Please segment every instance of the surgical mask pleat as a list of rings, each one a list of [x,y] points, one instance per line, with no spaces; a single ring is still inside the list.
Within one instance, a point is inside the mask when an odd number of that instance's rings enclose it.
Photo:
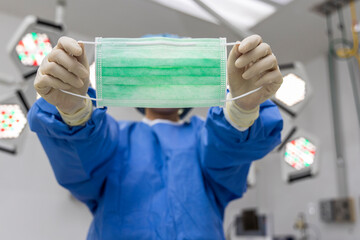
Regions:
[[[172,99],[181,100],[185,99],[189,91],[198,90],[196,95],[192,96],[193,100],[205,99],[209,100],[213,95],[218,93],[217,86],[191,85],[193,86],[185,85],[171,85],[165,86],[161,85],[157,86],[146,86],[124,85],[117,85],[110,88],[106,88],[103,94],[107,94],[111,95],[114,94],[118,94],[117,99],[128,99],[137,95],[142,97],[137,100],[150,100],[154,99],[165,100]],[[159,90],[163,90],[165,93],[159,96],[157,91],[153,91],[155,88]]]
[[[141,67],[135,68],[127,67],[123,68],[117,67],[118,68],[113,67],[113,68],[104,67],[102,70],[103,72],[103,76],[125,76],[123,77],[129,76],[133,77],[146,75],[147,76],[194,76],[198,77],[207,76],[214,76],[219,77],[221,72],[221,68],[199,68],[195,67],[167,68],[151,68]]]
[[[160,75],[153,76],[149,75],[147,76],[126,76],[122,77],[104,76],[102,77],[103,85],[140,85],[138,86],[147,85],[149,86],[154,85],[191,85],[195,82],[192,76],[158,76]],[[219,85],[219,77],[207,76],[202,76],[197,79],[196,84],[199,85]]]
[[[219,67],[220,63],[219,54],[214,54],[214,49],[208,49],[208,51],[204,51],[204,49],[194,49],[194,47],[189,47],[185,50],[179,49],[170,49],[166,47],[162,49],[155,45],[156,49],[150,49],[146,47],[140,50],[134,49],[129,50],[125,48],[122,48],[117,51],[110,49],[103,48],[103,52],[106,57],[103,58],[103,65],[110,67],[151,67],[164,68],[176,66],[179,67],[187,66],[200,67]]]

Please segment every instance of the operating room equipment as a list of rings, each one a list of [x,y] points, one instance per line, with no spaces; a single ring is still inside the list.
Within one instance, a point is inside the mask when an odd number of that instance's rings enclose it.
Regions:
[[[312,134],[304,130],[297,127],[294,127],[290,132],[288,136],[282,143],[279,147],[279,152],[281,152],[281,169],[283,182],[292,183],[296,181],[313,177],[318,174],[320,167],[320,160],[319,156],[320,150],[320,142],[318,138]]]
[[[32,15],[28,15],[23,21],[9,42],[7,49],[8,53],[23,77],[26,80],[34,76],[43,58],[50,52],[60,36],[66,33],[64,25],[55,23],[41,19]]]
[[[271,98],[273,102],[277,104],[280,109],[293,118],[296,118],[301,112],[307,104],[313,95],[313,91],[310,80],[308,76],[307,72],[303,63],[298,61],[286,63],[278,65],[283,76],[283,83],[275,95]]]
[[[57,41],[59,36],[65,33],[63,24],[57,24],[31,15],[25,17],[11,38],[7,45],[7,51],[9,55],[9,60],[17,67],[19,74],[0,73],[0,151],[6,153],[15,155],[20,153],[25,140],[27,122],[25,117],[32,103],[32,99],[28,99],[28,95],[32,89],[32,78],[36,72],[43,58],[50,52]]]

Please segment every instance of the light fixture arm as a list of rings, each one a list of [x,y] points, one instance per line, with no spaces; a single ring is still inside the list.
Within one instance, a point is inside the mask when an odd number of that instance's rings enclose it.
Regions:
[[[338,191],[339,197],[347,197],[349,193],[347,181],[348,178],[347,175],[346,161],[344,157],[344,149],[342,137],[342,131],[340,115],[340,111],[341,109],[339,103],[338,83],[336,75],[337,75],[336,68],[335,60],[331,51],[331,44],[333,40],[333,33],[331,16],[329,13],[326,17],[327,22],[327,26],[329,45],[329,50],[327,56],[327,58],[329,77],[330,97],[332,110],[332,119],[334,135],[335,144],[336,164]]]

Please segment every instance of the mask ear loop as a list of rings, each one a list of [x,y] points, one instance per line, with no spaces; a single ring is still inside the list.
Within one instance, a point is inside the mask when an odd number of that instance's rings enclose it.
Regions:
[[[96,45],[97,43],[98,42],[86,41],[79,40],[78,43],[81,43],[91,45]]]
[[[262,89],[262,85],[261,87],[255,89],[241,95],[230,99],[223,100],[220,102],[227,102],[232,101],[245,97],[258,91]],[[101,101],[102,99],[88,97],[77,94],[61,89],[59,89],[61,92],[74,96],[85,99],[89,99],[95,101]],[[85,41],[81,41],[81,40],[77,42],[80,43],[86,44],[93,45],[99,44],[97,42]],[[236,42],[227,43],[224,45],[228,46],[232,46],[241,43],[238,41]],[[154,43],[157,44],[162,44],[162,42],[158,42],[160,43]],[[191,44],[187,44],[185,45],[189,45]]]
[[[61,92],[74,96],[85,99],[87,99],[95,101],[101,101],[102,99],[97,98],[93,98],[77,94],[61,89],[59,89]]]
[[[223,100],[220,102],[227,102],[232,101],[245,97],[258,91],[262,89],[262,85],[261,87],[255,89],[241,95],[236,97],[234,97],[230,99]]]

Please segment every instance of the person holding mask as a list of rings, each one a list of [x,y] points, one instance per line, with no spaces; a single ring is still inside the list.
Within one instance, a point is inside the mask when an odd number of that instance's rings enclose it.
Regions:
[[[94,96],[94,90],[89,87],[89,67],[83,45],[68,37],[62,37],[49,55],[45,57],[38,70],[34,85],[36,90],[42,97],[33,106],[28,115],[29,123],[32,130],[36,132],[46,152],[59,184],[70,191],[75,197],[86,204],[94,216],[88,235],[89,239],[224,239],[223,226],[224,209],[230,201],[242,197],[246,189],[246,180],[251,162],[262,158],[280,143],[280,133],[282,129],[282,119],[276,106],[268,99],[275,93],[282,83],[282,77],[275,57],[269,45],[263,42],[260,36],[252,35],[233,47],[229,55],[227,68],[230,91],[228,98],[235,97],[262,86],[260,90],[243,98],[228,102],[225,107],[211,107],[205,121],[194,115],[189,122],[181,122],[178,109],[164,108],[145,108],[145,120],[140,122],[128,121],[116,121],[106,113],[106,108],[94,109],[92,102],[64,93],[60,89],[83,95]]]

